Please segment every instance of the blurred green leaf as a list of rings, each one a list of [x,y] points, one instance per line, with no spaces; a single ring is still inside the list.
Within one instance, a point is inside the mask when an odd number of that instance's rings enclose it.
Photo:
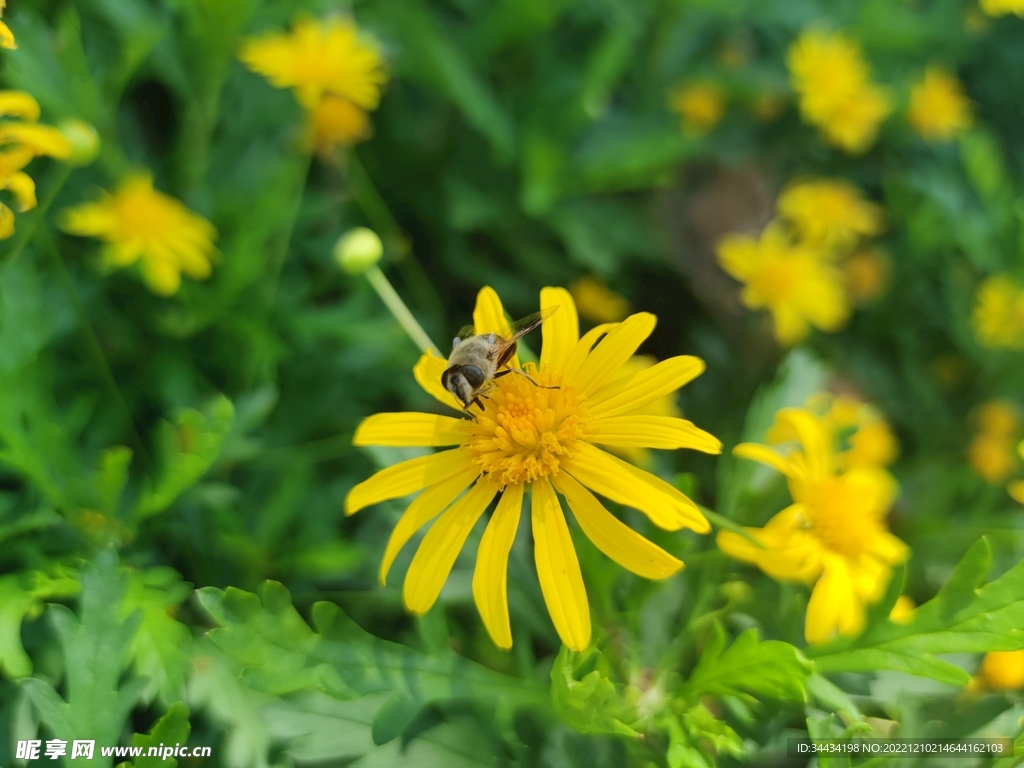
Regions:
[[[956,686],[968,683],[971,675],[952,663],[936,658],[936,654],[1024,649],[1024,561],[1018,563],[1000,577],[984,586],[979,585],[991,566],[991,551],[987,538],[982,538],[967,552],[943,587],[933,599],[915,608],[910,621],[904,625],[886,621],[869,628],[861,637],[851,640],[841,640],[819,647],[811,647],[807,652],[818,672],[858,671],[870,669],[890,669],[928,677]]]
[[[190,709],[184,702],[176,702],[170,706],[166,712],[157,722],[149,734],[135,734],[132,739],[132,746],[144,748],[147,753],[150,747],[175,746],[179,744],[186,744],[191,730],[189,719]],[[135,768],[176,768],[178,761],[175,757],[151,756],[145,755],[136,759],[134,763]]]
[[[0,577],[0,669],[12,677],[23,677],[32,673],[32,664],[22,645],[21,638],[22,621],[26,618],[33,618],[41,613],[44,607],[44,601],[71,596],[79,591],[79,582],[67,577],[52,578],[42,573],[25,572]]]

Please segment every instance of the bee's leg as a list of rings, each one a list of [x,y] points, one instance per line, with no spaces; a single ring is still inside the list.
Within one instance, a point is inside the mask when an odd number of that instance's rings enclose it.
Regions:
[[[484,411],[484,407],[481,401],[479,396],[473,398],[473,404],[475,404],[480,408],[481,412]]]
[[[548,389],[559,389],[559,386],[543,386],[538,384],[530,375],[519,369],[513,368],[509,368],[502,371],[494,376],[495,379],[507,373],[515,373],[525,377],[529,381],[536,387]]]
[[[511,373],[516,369],[509,368],[500,371],[492,377],[496,380]]]

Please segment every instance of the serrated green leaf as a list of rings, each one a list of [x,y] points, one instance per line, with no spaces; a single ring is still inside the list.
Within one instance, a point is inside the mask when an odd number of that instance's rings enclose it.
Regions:
[[[121,612],[126,617],[138,612],[141,622],[131,644],[130,657],[137,675],[147,680],[147,687],[144,696],[147,700],[158,694],[167,705],[182,698],[184,694],[185,679],[190,662],[189,647],[192,638],[188,628],[171,615],[192,592],[191,585],[183,581],[174,569],[165,567],[129,572],[128,586]]]
[[[936,654],[1017,650],[1024,649],[1024,560],[997,579],[979,588],[977,586],[990,564],[990,549],[986,538],[982,538],[965,554],[950,579],[933,599],[915,609],[908,624],[897,624],[887,620],[874,625],[858,638],[837,640],[829,644],[808,649],[807,653],[818,672],[857,671],[888,669],[930,677],[941,682],[962,686],[970,680],[970,675],[955,665],[937,658]]]
[[[428,703],[463,698],[494,702],[498,708],[498,719],[508,719],[516,706],[544,703],[547,693],[536,682],[506,676],[464,659],[449,649],[428,656],[404,646],[376,638],[358,626],[332,603],[316,603],[312,611],[315,632],[293,608],[288,591],[280,583],[267,581],[257,595],[231,588],[225,591],[207,587],[198,591],[199,601],[221,627],[210,631],[209,638],[220,648],[244,665],[243,681],[256,690],[275,695],[316,688],[342,699],[352,699],[372,694],[387,693],[412,700],[422,707]]]
[[[176,702],[169,707],[167,711],[157,722],[149,734],[134,734],[132,741],[132,746],[145,748],[147,754],[150,747],[168,746],[173,747],[186,744],[191,730],[189,721],[190,709],[184,702]],[[178,762],[174,757],[152,756],[146,754],[137,758],[134,763],[135,768],[176,768]]]
[[[157,514],[165,510],[184,492],[204,475],[219,455],[220,447],[233,422],[234,410],[232,403],[226,397],[218,396],[204,414],[194,409],[183,409],[176,416],[173,423],[165,422],[160,425],[159,436],[161,466],[156,482],[143,493],[135,508],[135,514],[141,519]]]
[[[21,644],[21,626],[24,619],[36,616],[43,610],[43,600],[70,596],[77,593],[79,586],[78,581],[65,577],[52,578],[44,574],[30,572],[0,577],[0,669],[12,677],[22,677],[32,673],[32,663]]]
[[[639,739],[641,733],[629,725],[639,720],[635,707],[626,700],[621,689],[610,678],[607,662],[599,650],[592,647],[581,653],[576,653],[563,646],[555,660],[551,673],[551,700],[559,717],[581,733],[612,733]]]
[[[722,650],[724,641],[719,628],[687,680],[683,689],[685,694],[694,698],[707,695],[769,698],[806,701],[806,681],[812,666],[793,645],[775,640],[760,641],[758,630],[752,628],[741,633],[729,647]]]
[[[30,677],[21,684],[42,719],[56,738],[68,741],[90,739],[101,745],[117,745],[127,716],[140,697],[146,681],[133,679],[121,686],[121,677],[128,664],[128,650],[139,621],[138,615],[122,619],[121,606],[125,591],[124,578],[119,574],[116,556],[112,550],[105,550],[98,558],[95,564],[83,572],[79,617],[62,605],[50,605],[49,612],[64,655],[67,693],[64,700],[52,686],[40,679]],[[100,768],[109,768],[113,759],[97,754],[94,758]]]

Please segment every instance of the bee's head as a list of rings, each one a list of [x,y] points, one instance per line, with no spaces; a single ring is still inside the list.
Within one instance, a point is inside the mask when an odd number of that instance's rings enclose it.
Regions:
[[[484,374],[481,368],[475,365],[457,365],[451,366],[443,372],[441,379],[442,386],[460,400],[467,409],[470,405],[484,382]]]

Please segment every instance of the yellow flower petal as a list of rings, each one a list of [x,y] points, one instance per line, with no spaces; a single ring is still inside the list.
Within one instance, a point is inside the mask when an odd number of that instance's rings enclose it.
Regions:
[[[456,499],[479,476],[475,468],[469,468],[427,488],[415,499],[405,511],[390,535],[379,571],[379,579],[382,586],[386,584],[386,576],[400,550],[419,529]]]
[[[1007,486],[1007,491],[1011,497],[1019,503],[1024,504],[1024,481],[1020,480],[1011,481]]]
[[[808,471],[810,478],[823,478],[831,473],[831,450],[828,444],[829,438],[819,419],[804,409],[794,408],[784,408],[777,413],[776,420],[780,426],[791,428],[802,445]]]
[[[651,448],[671,450],[682,448],[693,449],[712,454],[721,454],[722,445],[720,440],[686,420],[679,418],[664,416],[629,415],[596,419],[587,438],[592,442],[613,446]]]
[[[345,514],[351,515],[368,506],[410,494],[441,481],[468,467],[470,463],[467,453],[457,448],[404,461],[382,470],[352,488],[345,500]]]
[[[595,492],[616,502],[642,511],[658,526],[667,530],[677,530],[687,527],[697,530],[708,530],[708,525],[693,503],[680,494],[690,505],[679,504],[676,499],[666,494],[663,489],[647,481],[649,475],[591,445],[583,444],[575,456],[563,461],[563,466],[574,478]]]
[[[563,288],[545,287],[540,292],[540,305],[542,311],[555,305],[560,308],[542,324],[542,345],[540,359],[540,369],[545,372],[560,373],[579,339],[578,317],[575,304],[570,293]]]
[[[701,374],[706,367],[702,359],[691,356],[677,356],[663,361],[629,376],[613,382],[597,391],[587,399],[588,412],[596,419],[624,415],[641,408],[675,391]]]
[[[555,487],[566,499],[583,532],[603,553],[626,569],[645,578],[657,580],[667,578],[681,569],[685,564],[645,538],[613,516],[588,490],[566,473],[561,473],[552,478]]]
[[[31,148],[35,154],[51,156],[60,159],[69,157],[73,149],[71,142],[58,130],[52,126],[30,123],[0,123],[0,144],[18,144]]]
[[[636,351],[653,330],[656,323],[656,316],[642,311],[629,317],[610,332],[594,349],[580,367],[574,378],[577,389],[580,393],[588,394],[596,391],[607,382]]]
[[[808,605],[805,622],[805,638],[810,645],[826,641],[836,632],[848,636],[857,634],[863,624],[863,607],[856,597],[849,569],[845,561],[838,557],[828,557],[825,562],[822,576],[815,585]]]
[[[177,264],[164,259],[152,258],[144,258],[142,264],[142,272],[143,280],[153,293],[163,296],[170,296],[177,292],[180,286],[180,269]]]
[[[38,102],[28,93],[15,90],[2,90],[0,94],[0,117],[17,117],[32,122],[38,121],[40,114],[40,108]],[[2,38],[2,30],[0,30],[0,38]]]
[[[474,599],[483,622],[495,644],[500,648],[506,650],[512,647],[512,642],[507,595],[507,573],[508,557],[518,528],[524,492],[524,483],[507,486],[485,530],[479,546],[472,584]]]
[[[16,49],[17,47],[13,33],[8,26],[4,22],[0,21],[0,48],[12,50]]]
[[[532,485],[532,525],[535,544],[535,562],[543,595],[557,632],[563,643],[576,652],[582,651],[590,644],[591,624],[588,601],[573,543],[560,504],[548,480],[543,478]]]
[[[467,438],[467,424],[465,420],[434,414],[403,412],[401,413],[382,413],[369,416],[357,427],[353,440],[353,446],[443,446],[460,444]]]
[[[17,201],[17,206],[20,213],[36,207],[37,202],[35,192],[35,184],[32,178],[23,172],[16,172],[7,179],[6,186],[14,195]]]
[[[506,316],[500,299],[496,291],[489,286],[485,286],[478,293],[473,315],[475,330],[477,334],[495,333],[502,333],[508,330],[509,322]],[[508,364],[512,367],[519,368],[520,366],[518,355],[514,355]]]
[[[14,234],[15,228],[15,219],[14,212],[6,205],[0,203],[0,240],[9,238]]]
[[[413,373],[416,380],[424,390],[440,402],[458,411],[463,411],[462,406],[458,399],[441,385],[441,376],[448,367],[447,360],[436,356],[431,351],[427,351],[420,358],[413,369]]]
[[[403,586],[403,600],[407,609],[416,614],[426,613],[434,604],[467,537],[481,515],[498,492],[498,486],[490,480],[481,479],[459,500],[454,504],[433,524],[421,543],[412,561]]]
[[[767,446],[755,443],[742,443],[735,446],[732,452],[734,456],[755,461],[766,465],[787,476],[792,475],[793,469],[791,461],[774,450]]]
[[[576,375],[600,337],[617,327],[618,323],[608,323],[596,326],[585,334],[572,349],[563,369],[563,378],[567,381],[573,380]]]

